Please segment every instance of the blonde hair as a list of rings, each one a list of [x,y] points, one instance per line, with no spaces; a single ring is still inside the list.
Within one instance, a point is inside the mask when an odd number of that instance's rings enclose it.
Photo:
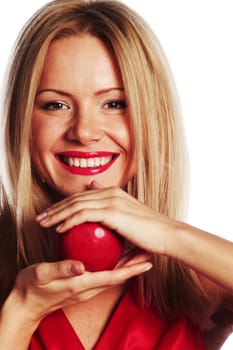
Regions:
[[[181,219],[185,179],[184,170],[187,159],[185,155],[178,97],[164,53],[155,35],[141,17],[119,1],[57,0],[50,2],[35,14],[25,27],[19,37],[9,75],[5,104],[5,144],[7,152],[7,170],[11,190],[5,190],[4,208],[8,208],[6,216],[13,222],[11,237],[17,237],[17,256],[9,266],[13,269],[12,282],[16,270],[36,262],[55,259],[52,236],[51,232],[40,234],[40,228],[33,223],[35,215],[48,205],[52,200],[51,194],[36,174],[31,163],[30,154],[30,141],[31,117],[36,91],[47,51],[51,42],[65,36],[88,33],[101,39],[115,55],[122,77],[131,118],[133,138],[137,161],[137,172],[128,185],[128,192],[157,211],[174,219]],[[181,313],[191,313],[195,307],[197,314],[205,299],[202,289],[194,272],[181,264],[167,257],[155,256],[155,266],[152,271],[137,279],[143,303],[157,308],[162,315],[177,315]]]

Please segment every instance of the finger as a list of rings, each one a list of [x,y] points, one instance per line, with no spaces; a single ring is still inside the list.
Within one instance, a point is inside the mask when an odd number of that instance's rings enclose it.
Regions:
[[[82,275],[85,271],[85,267],[84,266],[81,262],[77,261],[69,260],[58,261],[60,262],[50,263],[41,263],[36,265],[32,265],[31,267],[33,272],[33,276],[37,284],[42,286],[47,284],[55,280],[64,279]]]
[[[117,267],[118,267],[122,266],[130,260],[135,256],[138,254],[142,253],[142,250],[140,248],[136,247],[132,247],[129,249],[126,248],[116,266]],[[129,242],[125,242],[125,246],[127,243]]]
[[[108,200],[108,205],[111,205],[112,200],[115,198],[119,198],[126,195],[126,193],[118,188],[114,187],[104,188],[102,184],[96,181],[92,181],[90,185],[97,188],[80,193],[76,193],[69,197],[55,204],[51,207],[47,209],[36,217],[36,221],[43,227],[49,227],[59,222],[62,222],[67,216],[71,215],[75,212],[77,212],[83,208],[93,207],[96,208],[100,207],[95,204],[96,203],[100,204],[104,200]],[[63,214],[60,216],[61,212]],[[85,204],[89,203],[89,205]]]
[[[119,285],[123,283],[127,280],[137,275],[144,273],[149,270],[154,266],[149,262],[141,262],[143,263],[138,263],[131,266],[127,266],[123,267],[113,270],[97,272],[86,272],[82,275],[75,278],[77,285],[77,289],[80,292],[91,289],[96,288],[101,288],[105,287],[106,288],[112,286]]]
[[[110,199],[114,197],[120,197],[126,193],[118,188],[114,187],[112,187],[104,188],[102,184],[101,183],[96,181],[92,181],[90,185],[91,186],[95,187],[96,189],[87,190],[87,191],[79,193],[76,193],[69,197],[55,204],[36,217],[36,221],[40,221],[40,217],[46,215],[50,215],[54,214],[58,211],[62,210],[66,207],[68,206],[72,206],[77,203],[82,201],[95,200],[97,201],[101,199]]]
[[[83,302],[88,300],[108,289],[113,288],[111,287],[104,287],[106,286],[102,287],[86,290],[87,291],[77,293],[73,299],[73,301],[72,303]]]
[[[106,189],[104,189],[100,183],[96,181],[92,181],[90,185],[88,186],[94,186],[97,188],[95,189],[91,189],[91,188],[83,192],[75,193],[72,195],[54,204],[50,207],[45,210],[46,212],[51,213],[55,213],[58,209],[58,211],[67,206],[70,206],[74,204],[78,201],[87,200],[91,200],[103,198],[111,196],[111,194],[108,194],[110,188]]]
[[[43,220],[51,216],[56,214],[65,209],[68,207],[70,207],[74,204],[79,200],[81,200],[82,194],[83,193],[75,193],[75,194],[60,201],[54,204],[50,207],[44,210],[43,212],[36,216],[36,221],[41,223]]]
[[[50,227],[66,220],[72,219],[72,222],[74,226],[76,224],[74,220],[74,218],[79,216],[79,213],[83,211],[83,210],[92,209],[102,209],[107,207],[108,206],[108,202],[104,200],[100,201],[100,200],[84,200],[82,201],[77,201],[68,205],[59,207],[55,210],[50,210],[46,211],[42,216],[42,214],[36,218],[37,222],[43,227]]]
[[[149,261],[151,258],[151,253],[140,251],[142,252],[138,253],[136,252],[140,250],[138,249],[134,249],[129,253],[128,253],[121,258],[115,268],[121,267],[124,266],[130,266],[138,263],[145,262]]]
[[[74,215],[70,216],[65,220],[57,227],[56,228],[56,232],[61,233],[63,233],[69,230],[73,227],[81,224],[87,222],[91,223],[91,222],[95,223],[97,222],[101,224],[109,227],[109,229],[115,230],[115,228],[110,226],[109,224],[105,223],[104,219],[103,219],[106,213],[107,208],[95,209],[97,208],[93,209],[85,209],[79,212],[80,213],[75,213]]]
[[[87,191],[83,193],[79,193],[67,198],[60,202],[53,205],[52,207],[48,208],[43,212],[37,216],[35,220],[43,227],[49,227],[56,224],[56,223],[61,222],[66,218],[83,209],[94,208],[99,208],[109,206],[111,203],[113,189],[109,189],[105,190],[95,190]]]

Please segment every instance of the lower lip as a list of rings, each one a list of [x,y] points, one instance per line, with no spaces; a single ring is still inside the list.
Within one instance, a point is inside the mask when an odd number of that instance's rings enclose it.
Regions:
[[[85,176],[96,175],[102,173],[106,171],[111,167],[118,157],[118,155],[114,155],[113,159],[108,163],[102,166],[86,168],[76,167],[69,166],[62,162],[58,155],[56,158],[57,159],[59,163],[64,169],[73,174]]]

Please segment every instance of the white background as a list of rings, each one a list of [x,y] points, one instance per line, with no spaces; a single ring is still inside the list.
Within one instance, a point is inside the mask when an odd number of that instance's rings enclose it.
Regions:
[[[232,225],[233,169],[232,165],[233,131],[232,123],[233,115],[233,15],[232,0],[125,0],[126,3],[135,9],[150,23],[160,40],[167,54],[173,71],[180,96],[186,128],[190,158],[191,170],[191,194],[190,198],[189,223],[232,240]],[[1,43],[0,66],[0,80],[2,78],[10,51],[16,36],[24,23],[36,9],[47,2],[42,0],[14,0],[2,3],[0,14],[0,39]],[[233,348],[233,335],[225,344],[222,349],[229,350]]]

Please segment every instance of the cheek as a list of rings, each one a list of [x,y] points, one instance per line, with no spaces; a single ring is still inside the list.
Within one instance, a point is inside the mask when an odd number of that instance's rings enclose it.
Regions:
[[[50,148],[55,142],[56,140],[60,139],[62,132],[61,128],[59,124],[60,123],[55,123],[51,118],[51,120],[36,115],[32,120],[33,124],[32,125],[32,145],[34,149],[37,149],[43,151]]]
[[[125,147],[129,158],[130,157],[131,162],[135,157],[135,147],[134,142],[133,133],[131,133],[129,128],[127,128],[125,135]]]
[[[119,125],[112,126],[112,131],[114,131],[114,135],[115,139],[121,146],[126,152],[128,154],[132,154],[133,152],[133,139],[132,134],[130,130],[130,126],[125,121],[121,121],[123,122],[118,124]]]
[[[47,141],[49,139],[47,135],[40,129],[42,128],[33,127],[32,130],[31,150],[32,157],[40,155],[43,151],[45,151],[48,146]]]
[[[130,126],[127,126],[125,130],[125,147],[127,154],[129,166],[128,170],[131,178],[132,177],[136,174],[137,167],[136,152],[134,137],[133,133],[131,130]]]
[[[53,129],[49,127],[46,123],[42,123],[40,120],[36,120],[33,125],[32,128],[31,147],[30,145],[32,159],[35,165],[37,166],[42,160],[47,151],[50,149],[54,141],[55,135],[55,133]]]
[[[121,147],[125,153],[126,161],[127,172],[129,177],[130,178],[135,175],[137,167],[136,164],[136,157],[134,141],[133,134],[130,130],[129,126],[124,124],[124,126],[120,128],[117,136],[119,141],[120,141]]]

